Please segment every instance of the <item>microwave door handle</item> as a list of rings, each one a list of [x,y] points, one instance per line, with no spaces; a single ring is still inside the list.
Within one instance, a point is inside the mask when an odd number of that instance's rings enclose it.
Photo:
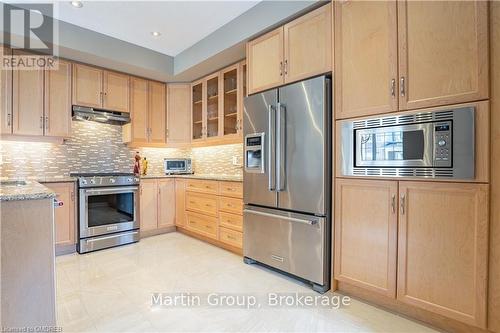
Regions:
[[[276,116],[277,120],[276,146],[277,147],[276,170],[276,184],[277,192],[283,191],[285,187],[284,183],[285,183],[284,175],[285,173],[285,157],[284,159],[285,150],[284,146],[285,142],[285,115],[286,117],[285,108],[280,104],[282,103],[277,103],[277,112]]]
[[[276,157],[275,150],[275,142],[274,144],[275,136],[275,116],[274,107],[271,105],[269,105],[268,110],[268,130],[269,134],[268,143],[268,160],[267,158],[268,166],[268,173],[269,171],[268,180],[268,187],[269,191],[275,191],[276,187],[275,182],[275,155]]]

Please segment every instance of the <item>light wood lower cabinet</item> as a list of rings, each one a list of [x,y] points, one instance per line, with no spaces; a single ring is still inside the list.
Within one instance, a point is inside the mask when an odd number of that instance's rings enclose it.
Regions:
[[[175,225],[180,227],[185,226],[186,222],[185,204],[186,186],[186,180],[182,179],[175,179],[175,198],[176,208]]]
[[[75,187],[75,183],[46,183],[45,185],[56,193],[56,199],[62,203],[62,206],[58,206],[54,210],[55,238],[55,245],[57,246],[76,245],[76,240],[75,236],[76,232],[76,224]]]
[[[339,281],[393,298],[398,301],[459,322],[482,328],[486,327],[488,239],[489,185],[483,184],[407,181],[389,181],[342,179],[336,178],[335,219],[335,250],[334,277]]]
[[[488,249],[488,214],[489,210],[488,193],[488,185],[480,184],[457,184],[414,182],[400,182],[399,189],[400,208],[398,250],[398,279],[397,298],[403,302],[472,325],[485,328],[486,324],[487,261]]]
[[[217,218],[189,211],[186,213],[187,219],[186,226],[189,230],[214,239],[217,239]]]
[[[177,199],[182,198],[183,192],[185,201],[184,205],[178,205],[178,209],[186,208],[183,215],[186,219],[184,224],[177,223],[178,226],[191,232],[214,240],[217,245],[223,244],[229,246],[230,249],[235,249],[240,252],[242,248],[242,227],[243,217],[242,184],[237,182],[230,182],[199,180],[194,180],[190,179],[185,181],[186,187],[182,188],[180,183],[177,193]],[[229,193],[232,197],[226,196]],[[178,210],[177,215],[181,215]]]
[[[397,191],[398,185],[396,181],[382,181],[337,179],[335,183],[335,245],[334,275],[335,279],[368,289],[392,298],[396,298],[397,226]]]
[[[198,212],[206,215],[217,216],[218,212],[218,200],[217,196],[197,193],[189,191],[186,194],[186,209],[192,211]]]
[[[158,209],[157,211],[158,203],[158,193],[157,180],[151,179],[146,180],[141,180],[140,187],[140,227],[141,231],[147,231],[157,229],[158,225]]]
[[[140,224],[141,232],[147,231],[146,232],[175,226],[176,206],[176,198],[175,181],[172,177],[165,179],[142,179],[140,185],[140,205],[139,209],[140,213]]]
[[[176,195],[175,183],[175,179],[171,178],[169,179],[164,179],[158,180],[157,187],[158,185],[158,226],[159,228],[163,227],[174,226],[175,224],[176,213],[175,209]]]

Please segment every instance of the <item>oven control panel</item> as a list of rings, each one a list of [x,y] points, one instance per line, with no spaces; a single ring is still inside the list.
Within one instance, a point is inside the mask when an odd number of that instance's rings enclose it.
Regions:
[[[445,122],[434,123],[434,167],[452,167],[452,121],[447,121]]]
[[[86,187],[102,187],[134,185],[138,185],[140,182],[140,178],[133,176],[89,176],[87,177],[79,177],[79,187],[83,188]]]

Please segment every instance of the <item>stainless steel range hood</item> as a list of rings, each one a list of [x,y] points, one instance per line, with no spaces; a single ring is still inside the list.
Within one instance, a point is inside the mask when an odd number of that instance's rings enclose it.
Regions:
[[[94,121],[102,123],[106,123],[116,125],[123,125],[130,122],[130,117],[129,113],[122,112],[118,112],[106,110],[95,109],[90,107],[85,107],[81,106],[73,105],[72,110],[72,116],[73,120],[85,120]]]

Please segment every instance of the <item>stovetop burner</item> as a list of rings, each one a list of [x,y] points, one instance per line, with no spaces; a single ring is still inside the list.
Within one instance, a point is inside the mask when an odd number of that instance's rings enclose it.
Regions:
[[[108,172],[92,173],[80,173],[74,172],[76,173],[70,173],[70,176],[73,177],[111,177],[130,176],[134,176],[134,174],[132,173]]]

